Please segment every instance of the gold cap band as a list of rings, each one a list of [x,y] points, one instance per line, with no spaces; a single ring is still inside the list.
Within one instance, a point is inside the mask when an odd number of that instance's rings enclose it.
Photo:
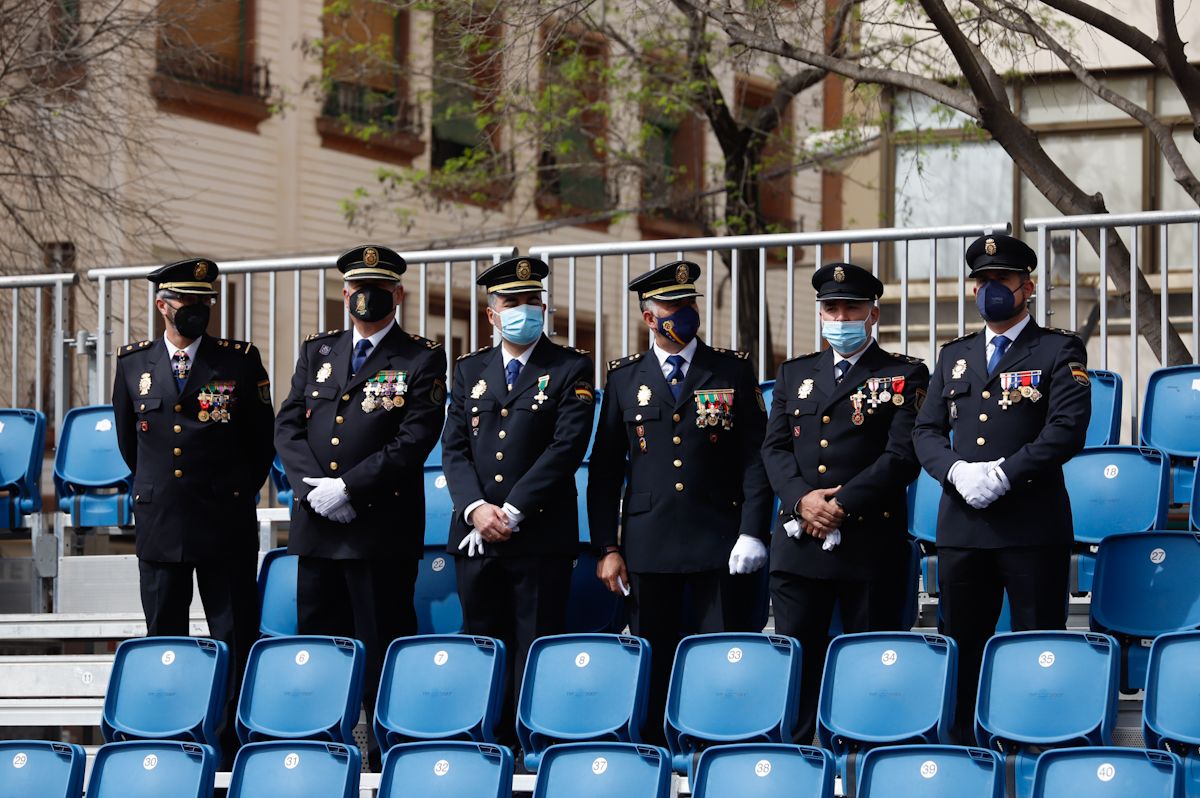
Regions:
[[[690,291],[695,292],[696,288],[695,284],[678,284],[646,291],[641,293],[641,298],[650,298],[667,293],[671,293],[679,291]]]
[[[531,290],[541,290],[544,286],[540,280],[524,280],[498,284],[491,286],[487,289],[487,293],[495,293],[504,290],[519,288],[523,288]]]
[[[385,279],[399,282],[401,279],[401,275],[388,269],[368,267],[353,268],[344,272],[344,280],[349,281],[349,280],[365,278]]]
[[[189,292],[187,291],[195,292],[195,289],[201,289],[204,291],[215,293],[212,282],[164,282],[157,285],[159,290],[171,290]]]

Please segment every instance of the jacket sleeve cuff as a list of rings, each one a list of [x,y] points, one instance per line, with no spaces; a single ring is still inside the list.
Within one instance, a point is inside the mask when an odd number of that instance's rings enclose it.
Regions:
[[[469,525],[471,524],[470,519],[471,515],[475,509],[487,502],[483,499],[479,499],[469,504],[465,509],[463,515],[464,522]]]

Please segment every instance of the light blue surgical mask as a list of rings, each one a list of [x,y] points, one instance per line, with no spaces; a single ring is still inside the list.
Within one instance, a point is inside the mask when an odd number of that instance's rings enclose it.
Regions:
[[[511,343],[520,346],[526,346],[536,341],[542,332],[544,323],[542,306],[524,304],[516,307],[505,309],[500,312],[500,331],[503,338]]]
[[[822,334],[834,350],[840,354],[852,354],[866,343],[868,336],[865,319],[856,321],[821,321],[821,328]]]

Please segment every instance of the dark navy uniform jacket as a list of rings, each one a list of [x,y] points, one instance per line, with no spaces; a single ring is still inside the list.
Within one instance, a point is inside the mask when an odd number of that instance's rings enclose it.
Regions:
[[[813,578],[870,579],[904,539],[907,525],[907,487],[920,471],[912,441],[913,424],[929,383],[928,370],[921,360],[888,352],[871,343],[838,386],[834,376],[835,352],[830,348],[787,361],[779,368],[763,452],[764,464],[772,486],[781,502],[772,543],[771,569]],[[801,498],[812,490],[843,485],[836,497],[848,515],[841,527],[842,541],[832,552],[822,550],[822,540],[804,534],[793,540],[782,530]],[[860,410],[855,410],[855,397],[862,390]],[[893,396],[904,397],[899,405]]]
[[[922,466],[945,487],[938,514],[937,545],[976,548],[1068,544],[1074,539],[1070,506],[1061,466],[1083,448],[1091,411],[1090,389],[1083,343],[1073,332],[1039,327],[1032,318],[1004,355],[993,375],[987,376],[985,335],[978,331],[944,345],[930,383],[929,395],[913,429],[916,450]],[[1012,488],[993,504],[979,511],[969,506],[946,476],[955,461],[989,461],[1004,457],[1002,468]],[[1004,388],[1004,374],[1028,385],[1036,400]]]
[[[248,342],[218,339],[203,335],[181,392],[176,385],[171,357],[162,339],[128,344],[119,349],[112,397],[119,448],[133,475],[137,556],[152,562],[196,562],[220,559],[235,551],[256,551],[259,543],[254,498],[267,477],[274,454],[272,443],[273,412],[269,384],[258,350]],[[201,395],[221,394],[215,402]]]
[[[289,396],[280,409],[276,424],[275,444],[294,492],[288,552],[332,559],[362,559],[379,555],[422,556],[425,512],[423,466],[440,433],[444,420],[446,357],[441,345],[394,326],[370,352],[356,375],[349,374],[354,334],[351,330],[313,334],[302,344]],[[344,480],[356,518],[346,525],[323,518],[304,501],[312,488],[301,481],[305,477],[339,477]],[[404,374],[403,402],[387,409],[378,402],[368,413],[363,401],[388,378],[395,387],[400,373]]]
[[[485,556],[577,555],[579,542],[578,503],[575,475],[587,450],[594,417],[593,361],[581,350],[560,346],[543,336],[535,345],[512,390],[508,390],[501,346],[491,347],[458,358],[446,426],[443,435],[443,469],[454,504],[447,551],[458,555],[458,545],[471,529],[462,516],[465,508],[479,499],[501,507],[507,502],[525,515],[509,542],[485,544]]]
[[[699,341],[678,401],[674,399],[653,350],[611,362],[595,442],[589,464],[588,507],[591,537],[598,550],[618,543],[618,523],[621,528],[620,544],[629,570],[644,573],[684,573],[727,568],[729,553],[741,532],[768,542],[772,497],[760,454],[766,419],[761,393],[746,354],[717,349]]]

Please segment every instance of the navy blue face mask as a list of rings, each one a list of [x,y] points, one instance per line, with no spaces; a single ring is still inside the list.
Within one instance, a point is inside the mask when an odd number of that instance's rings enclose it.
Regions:
[[[976,298],[977,307],[981,315],[985,320],[993,322],[1002,322],[1013,318],[1019,311],[1022,305],[1017,299],[1015,292],[1011,291],[998,280],[989,280],[977,291]]]
[[[682,307],[674,313],[667,316],[657,317],[657,329],[660,334],[680,345],[686,345],[698,334],[700,319],[698,311],[694,306],[689,304]]]

